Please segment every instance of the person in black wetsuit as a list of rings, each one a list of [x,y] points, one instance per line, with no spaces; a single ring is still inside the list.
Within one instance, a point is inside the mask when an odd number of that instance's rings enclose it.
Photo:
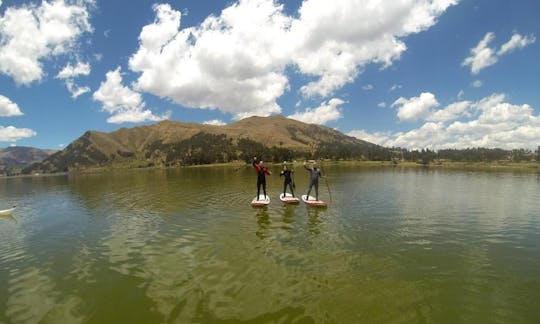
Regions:
[[[252,163],[252,165],[255,169],[257,173],[257,200],[259,200],[260,190],[262,185],[263,189],[265,200],[267,196],[266,191],[266,175],[271,175],[271,170],[270,172],[267,168],[263,166],[263,162],[261,159],[257,164],[257,159],[255,156]]]
[[[304,168],[310,172],[310,184],[307,192],[307,196],[306,200],[308,200],[312,188],[315,187],[316,200],[318,201],[318,184],[319,178],[323,175],[318,167],[317,162],[313,163],[312,167],[310,167],[306,166],[306,162],[304,162]]]
[[[280,176],[284,176],[284,181],[283,194],[284,198],[286,195],[286,191],[288,185],[289,187],[292,195],[294,198],[294,189],[293,191],[294,186],[294,182],[292,176],[294,170],[290,170],[288,169],[286,164],[284,163],[283,169],[280,173]]]

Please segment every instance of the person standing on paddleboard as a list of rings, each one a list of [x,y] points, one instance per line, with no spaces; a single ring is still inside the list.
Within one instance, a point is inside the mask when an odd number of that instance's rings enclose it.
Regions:
[[[284,176],[284,183],[283,196],[286,197],[286,189],[288,185],[289,187],[293,198],[295,196],[294,193],[293,186],[294,188],[294,183],[292,178],[292,174],[295,170],[289,170],[284,161],[283,170],[280,172],[280,176]]]
[[[317,162],[313,162],[313,163],[312,167],[308,167],[305,161],[303,164],[304,168],[310,172],[310,183],[306,196],[306,200],[309,200],[309,196],[312,188],[315,187],[316,200],[318,201],[318,188],[319,178],[323,175],[318,167]]]
[[[254,157],[252,164],[255,169],[257,173],[257,200],[259,200],[260,191],[261,185],[263,188],[263,192],[266,200],[267,195],[266,190],[266,175],[271,175],[271,170],[270,172],[267,168],[263,166],[263,162],[261,159],[257,164],[257,159],[258,158]]]

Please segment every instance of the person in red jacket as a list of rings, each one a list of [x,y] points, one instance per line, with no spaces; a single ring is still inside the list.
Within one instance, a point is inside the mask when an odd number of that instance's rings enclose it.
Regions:
[[[263,166],[263,162],[261,159],[257,164],[257,159],[258,158],[254,157],[252,164],[255,169],[257,173],[257,200],[259,200],[260,189],[262,185],[264,195],[266,200],[267,195],[266,190],[266,175],[271,175],[271,170],[270,172],[267,168]]]

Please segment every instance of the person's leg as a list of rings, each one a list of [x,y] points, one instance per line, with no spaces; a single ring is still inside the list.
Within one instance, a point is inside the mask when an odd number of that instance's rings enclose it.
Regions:
[[[316,181],[315,186],[316,200],[318,201],[319,200],[318,197],[318,181],[317,183]]]
[[[286,194],[287,182],[284,182],[283,191],[283,195],[285,198]]]
[[[260,190],[261,185],[261,181],[259,179],[257,182],[257,198],[255,199],[259,200]]]
[[[262,186],[263,184],[263,190],[265,198],[265,201],[267,196],[266,189],[266,183],[264,180]]]
[[[308,190],[306,195],[306,197],[307,195],[306,200],[309,200],[309,196],[313,185],[313,183],[310,183],[309,188],[308,186]]]
[[[290,182],[289,185],[289,187],[291,191],[292,196],[294,197],[295,195],[294,194],[294,190],[292,184],[292,182]]]

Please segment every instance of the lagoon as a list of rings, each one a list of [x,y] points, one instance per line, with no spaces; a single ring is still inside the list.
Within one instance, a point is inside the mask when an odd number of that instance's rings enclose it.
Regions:
[[[223,166],[158,170],[133,170],[108,173],[12,178],[0,178],[0,210],[16,204],[17,208],[11,217],[0,217],[0,323],[217,323],[318,323],[423,322],[451,323],[462,322],[540,322],[540,274],[540,174],[523,172],[490,172],[425,168],[375,167],[363,168],[352,165],[328,164],[323,171],[329,177],[320,184],[320,197],[330,202],[327,208],[313,208],[302,204],[285,206],[277,199],[283,183],[277,166],[267,180],[272,202],[268,207],[254,208],[249,205],[256,192],[254,171],[249,167]],[[307,185],[307,172],[298,167],[295,177],[298,194],[303,193]]]

